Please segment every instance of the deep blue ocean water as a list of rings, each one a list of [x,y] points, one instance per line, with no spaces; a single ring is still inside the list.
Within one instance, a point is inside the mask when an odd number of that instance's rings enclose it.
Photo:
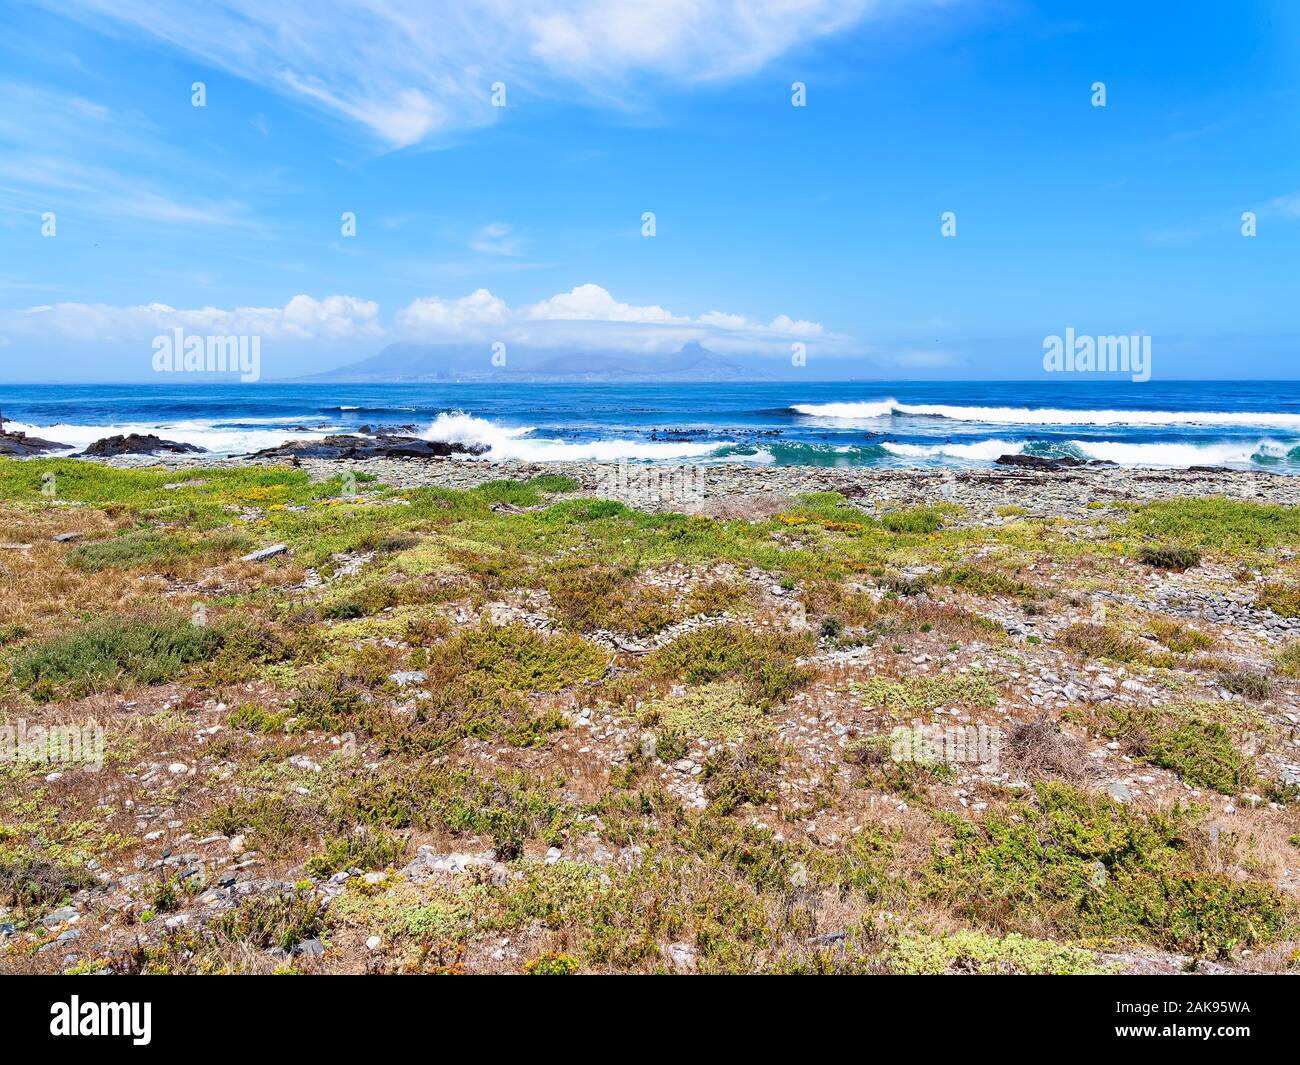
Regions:
[[[899,466],[979,466],[1009,452],[1107,459],[1125,465],[1178,466],[1201,464],[1300,472],[1300,385],[1296,382],[1130,382],[1124,379],[1060,382],[796,382],[606,385],[542,384],[356,384],[290,383],[155,385],[0,385],[0,412],[13,427],[78,447],[115,432],[153,432],[228,456],[274,445],[288,438],[354,430],[363,425],[412,426],[419,436],[489,445],[490,457],[554,461],[592,459],[640,461]]]

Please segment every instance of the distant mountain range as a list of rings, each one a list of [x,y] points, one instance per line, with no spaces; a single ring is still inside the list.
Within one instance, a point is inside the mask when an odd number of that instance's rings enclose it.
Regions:
[[[770,371],[781,364],[771,359],[745,358],[743,362],[717,354],[693,340],[672,355],[646,355],[596,351],[555,354],[554,350],[522,349],[512,346],[506,354],[506,366],[493,366],[490,352],[480,346],[468,351],[464,345],[432,345],[390,344],[372,357],[302,380],[358,383],[453,382],[495,381],[528,383],[537,382],[605,383],[630,382],[711,382],[773,380],[777,376]]]

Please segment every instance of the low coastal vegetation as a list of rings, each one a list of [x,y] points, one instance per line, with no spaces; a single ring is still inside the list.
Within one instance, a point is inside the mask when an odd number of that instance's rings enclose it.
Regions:
[[[77,461],[0,461],[2,723],[23,722],[27,747],[0,762],[0,970],[16,972],[230,973],[259,972],[1106,973],[1217,964],[1276,972],[1297,964],[1300,767],[1295,754],[1300,641],[1276,626],[1295,616],[1296,509],[1229,497],[1118,500],[1031,511],[1003,494],[941,502],[816,490],[768,501],[746,517],[643,509],[591,494],[576,475],[459,482],[390,484],[368,468],[118,468]],[[73,728],[86,769],[53,759]]]

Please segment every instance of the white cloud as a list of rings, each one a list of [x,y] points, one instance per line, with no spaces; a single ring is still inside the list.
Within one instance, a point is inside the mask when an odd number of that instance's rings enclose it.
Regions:
[[[599,321],[614,322],[684,322],[690,319],[676,318],[661,306],[635,306],[617,301],[603,287],[588,283],[534,304],[525,310],[524,317],[533,320]]]
[[[817,342],[818,350],[827,354],[848,351],[853,346],[849,337],[829,333],[818,323],[778,315],[769,325],[756,324],[741,315],[710,311],[696,318],[676,314],[659,305],[637,305],[619,301],[602,286],[588,283],[514,310],[483,289],[458,300],[418,299],[395,316],[396,333],[404,340],[433,343],[502,341],[531,347],[586,350],[613,350],[646,353],[673,352],[692,340],[721,353],[787,353],[792,341]]]
[[[674,352],[692,340],[722,354],[787,353],[793,341],[806,342],[822,355],[852,352],[852,339],[825,331],[820,324],[779,315],[768,325],[757,324],[740,315],[711,311],[696,318],[674,314],[659,305],[639,306],[619,301],[600,285],[586,284],[516,309],[483,287],[459,298],[420,297],[395,313],[386,325],[375,302],[337,294],[320,300],[301,293],[281,307],[175,308],[161,302],[122,307],[105,304],[63,303],[0,313],[0,340],[7,338],[57,349],[72,342],[106,350],[120,346],[146,349],[153,338],[177,327],[196,335],[258,336],[281,347],[307,350],[307,345],[334,346],[363,355],[390,341],[437,344],[502,342],[546,349],[629,351],[646,354]]]
[[[104,304],[65,303],[34,307],[25,311],[0,313],[0,332],[47,340],[67,340],[101,344],[140,343],[175,327],[203,335],[259,336],[269,340],[337,342],[383,338],[384,332],[378,321],[378,304],[343,295],[318,300],[306,295],[297,295],[281,308],[237,307],[230,310],[212,307],[180,309],[159,303],[121,307]]]
[[[482,326],[499,326],[509,319],[509,310],[505,302],[485,289],[481,288],[466,296],[452,300],[435,297],[426,297],[415,300],[396,315],[396,325],[399,332],[410,337],[440,337],[455,338]]]
[[[215,66],[361,124],[392,147],[410,146],[436,134],[490,124],[502,113],[489,102],[492,82],[505,82],[509,94],[574,95],[611,102],[627,102],[648,77],[695,83],[750,73],[782,53],[857,22],[884,0],[660,0],[642,5],[621,0],[483,0],[470,4],[429,3],[425,0],[318,0],[309,6],[286,0],[224,0],[197,5],[158,4],[147,0],[71,0],[59,9],[119,31],[124,25]]]

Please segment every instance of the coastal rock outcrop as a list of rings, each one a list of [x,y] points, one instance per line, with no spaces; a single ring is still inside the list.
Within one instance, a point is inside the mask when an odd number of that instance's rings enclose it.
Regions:
[[[44,454],[54,451],[70,450],[71,445],[51,441],[29,436],[23,432],[0,431],[0,455],[12,457],[26,457]]]
[[[144,435],[132,433],[128,435],[115,435],[98,440],[79,453],[77,457],[108,457],[124,455],[149,455],[164,452],[180,454],[195,454],[204,453],[207,449],[191,444],[165,440],[153,434]]]
[[[1045,470],[1057,470],[1088,466],[1114,465],[1114,463],[1101,460],[1086,460],[1068,456],[1064,456],[1049,458],[1041,456],[1022,454],[1005,454],[994,460],[998,465]]]
[[[383,434],[370,437],[347,435],[335,435],[313,440],[289,440],[277,447],[259,451],[250,457],[257,459],[275,459],[289,461],[304,459],[358,459],[393,458],[438,459],[460,454],[475,456],[484,454],[489,448],[481,445],[468,445],[455,442],[430,441],[415,437]]]

